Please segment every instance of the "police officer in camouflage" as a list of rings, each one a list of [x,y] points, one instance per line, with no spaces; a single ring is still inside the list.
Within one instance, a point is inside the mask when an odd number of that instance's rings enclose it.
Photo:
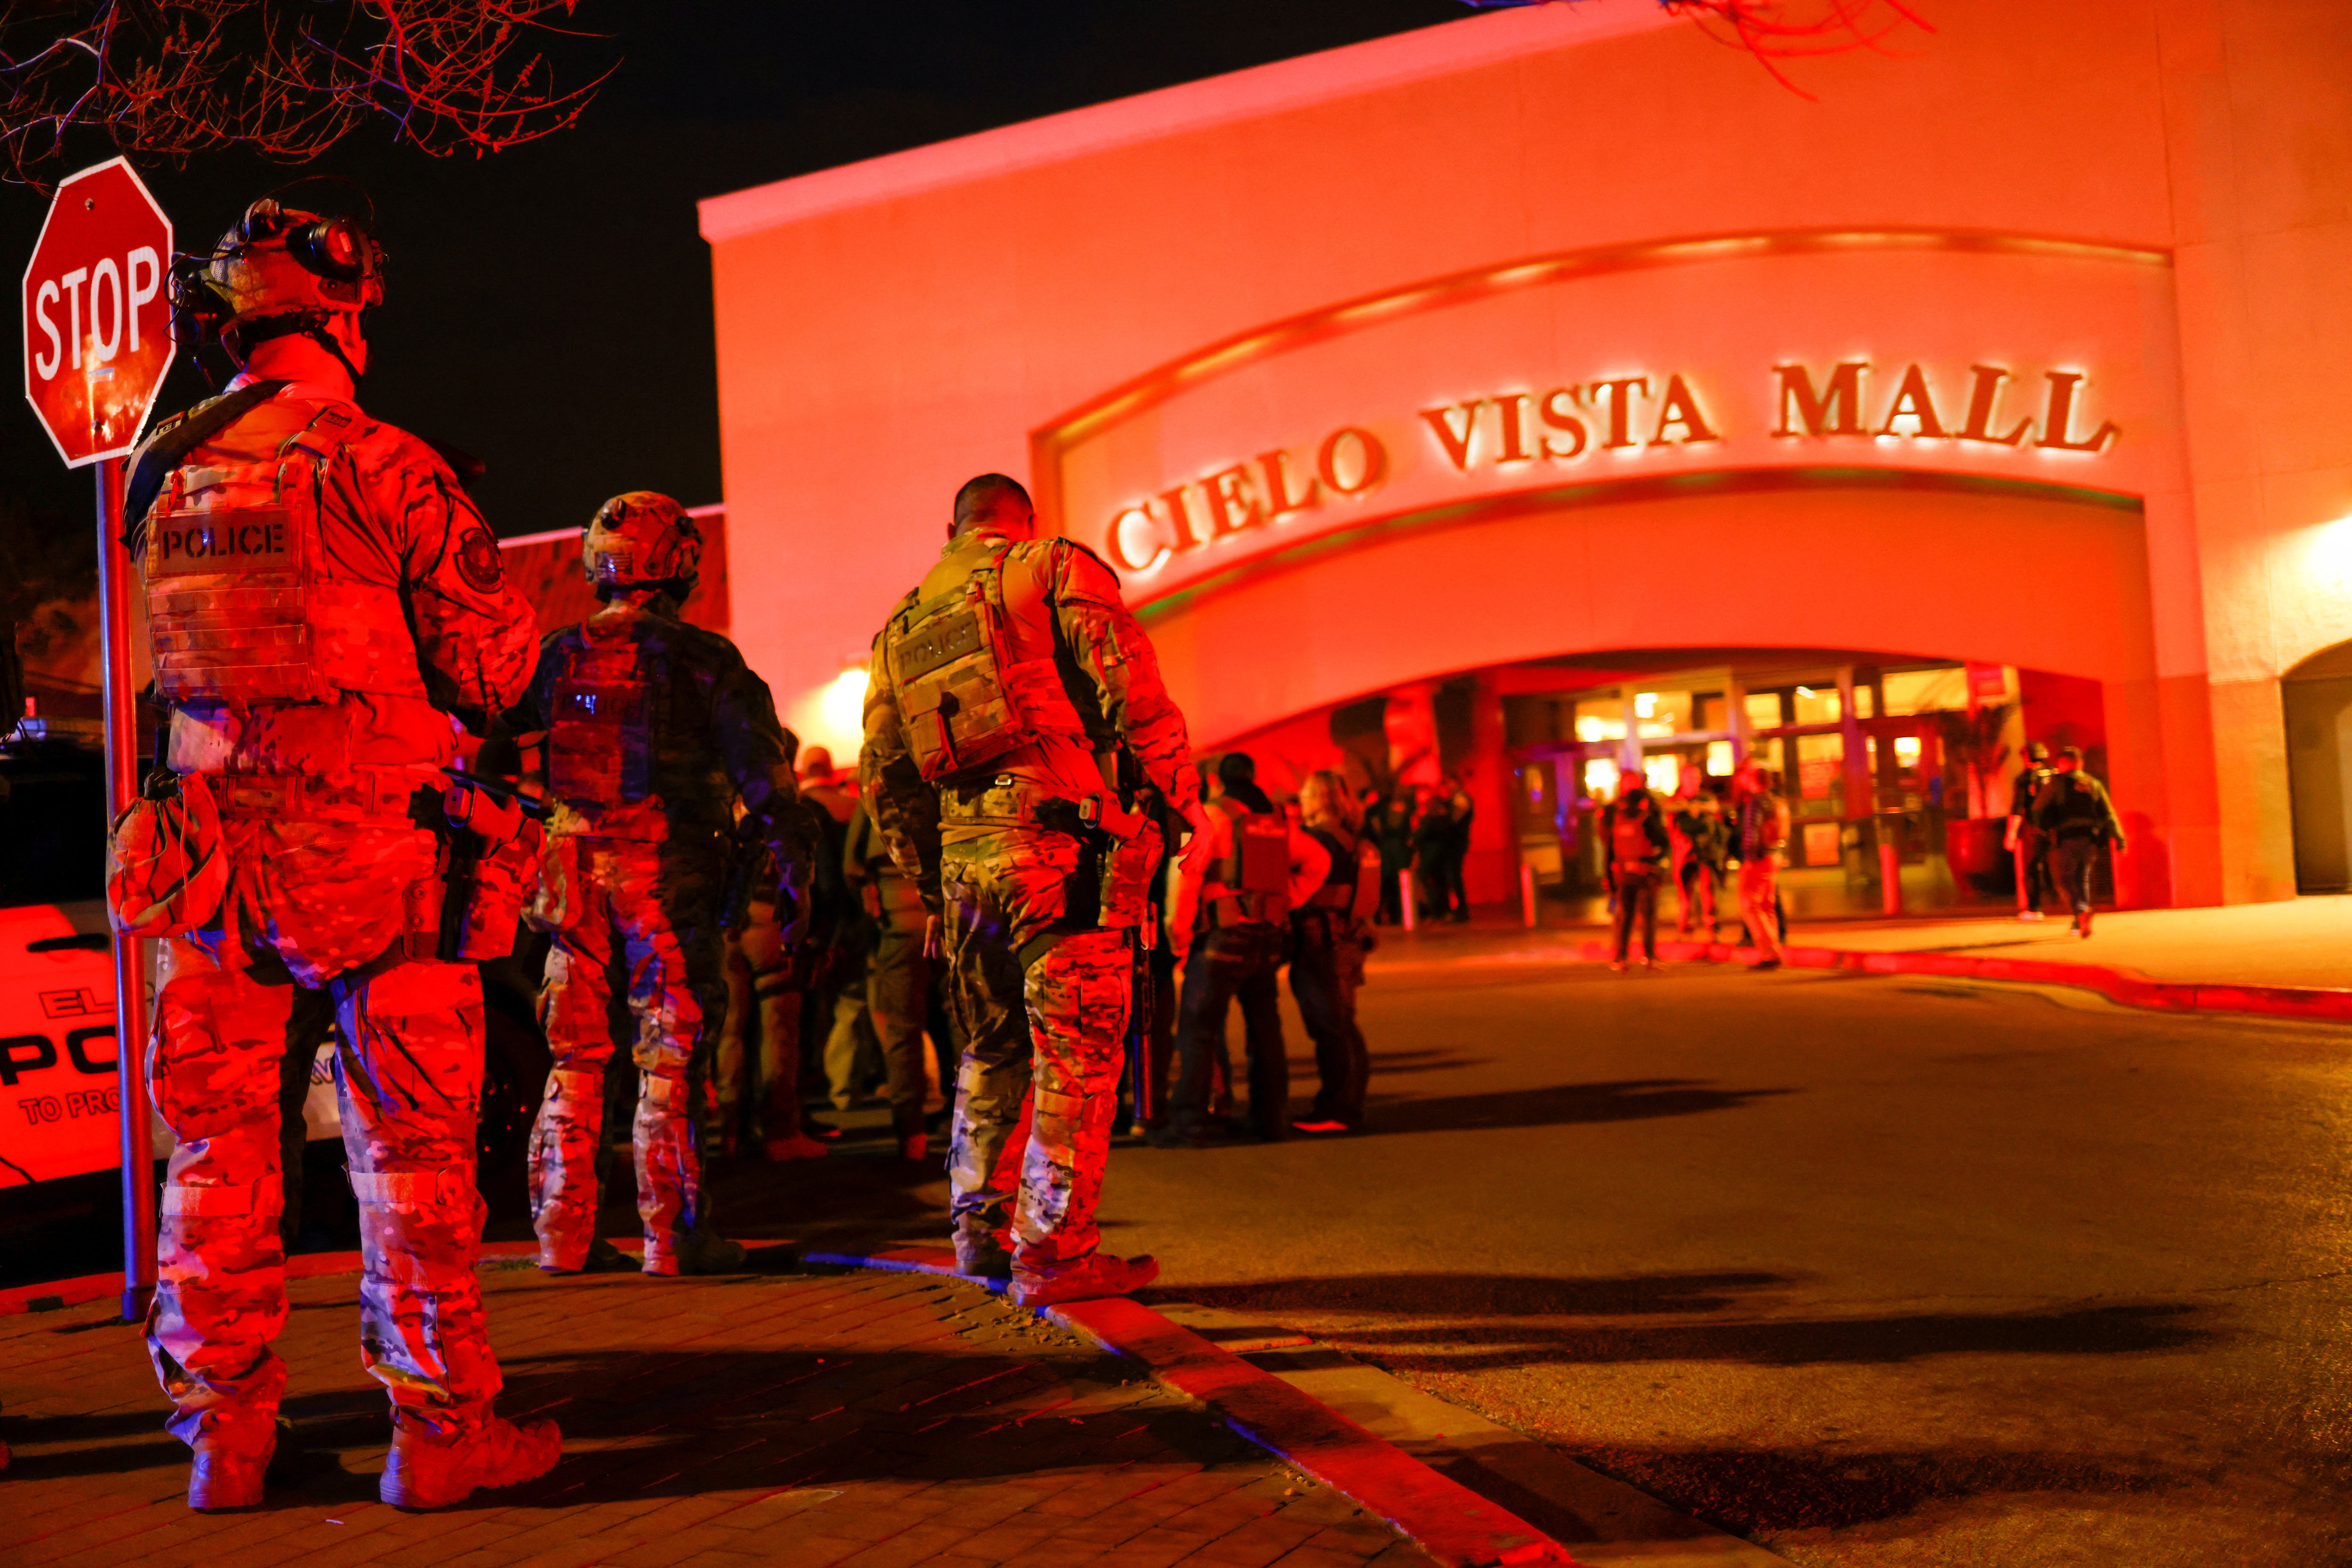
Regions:
[[[432,1508],[544,1473],[561,1455],[553,1423],[509,1424],[491,1409],[501,1384],[474,1270],[485,1208],[475,1188],[475,1118],[483,1063],[483,999],[475,959],[506,952],[515,910],[486,913],[446,876],[457,846],[499,862],[519,840],[453,833],[478,792],[442,790],[464,725],[479,733],[528,680],[534,616],[504,579],[498,544],[447,464],[420,439],[365,416],[353,400],[368,356],[361,313],[382,300],[381,258],[366,218],[304,211],[266,197],[176,279],[184,318],[213,329],[242,371],[225,395],[159,426],[134,460],[125,514],[144,586],[156,691],[170,716],[164,759],[147,798],[194,803],[228,874],[203,900],[138,910],[110,884],[125,928],[163,936],[149,1067],[158,1109],[176,1138],[159,1215],[159,1279],[146,1329],[152,1361],[175,1409],[168,1426],[194,1450],[188,1501],[206,1510],[259,1504],[287,1371],[269,1343],[286,1321],[278,1081],[299,987],[329,991],[340,1023],[336,1075],[350,1178],[362,1212],[362,1361],[390,1392],[394,1433],[379,1494],[394,1506]]]
[[[1037,539],[1031,499],[1014,479],[990,473],[961,487],[943,555],[893,613],[875,642],[860,767],[869,807],[895,860],[915,881],[943,943],[964,1041],[950,1159],[956,1252],[964,1273],[1011,1278],[1013,1299],[1027,1306],[1125,1292],[1150,1281],[1156,1263],[1102,1255],[1095,1215],[1108,1151],[1139,924],[1149,918],[1146,891],[1160,849],[1141,803],[1154,790],[1192,820],[1199,812],[1183,720],[1163,689],[1152,647],[1122,602],[1116,575],[1086,548],[1066,539]],[[1026,1093],[1034,1104],[1016,1200],[997,1181]]]
[[[527,750],[537,745],[551,816],[532,923],[553,936],[539,1010],[554,1061],[530,1146],[530,1181],[541,1268],[556,1274],[624,1266],[621,1253],[595,1237],[604,1074],[613,1054],[609,973],[617,961],[625,971],[640,1085],[633,1137],[645,1273],[660,1276],[728,1271],[741,1263],[742,1249],[706,1228],[696,1107],[726,1007],[722,913],[742,799],[744,837],[761,846],[783,885],[758,895],[774,898],[787,924],[804,898],[808,848],[792,825],[797,787],[769,690],[724,636],[682,622],[678,610],[696,581],[701,540],[693,520],[669,497],[636,490],[606,501],[583,533],[583,565],[604,605],[593,616],[547,637],[525,693],[503,724]]]

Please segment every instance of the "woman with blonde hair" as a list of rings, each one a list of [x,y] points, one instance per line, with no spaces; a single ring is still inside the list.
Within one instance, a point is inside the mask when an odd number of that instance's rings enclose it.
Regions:
[[[1310,773],[1300,787],[1299,805],[1303,828],[1329,854],[1329,868],[1322,886],[1294,911],[1290,985],[1315,1048],[1320,1085],[1312,1113],[1291,1123],[1295,1131],[1308,1134],[1360,1131],[1369,1078],[1369,1051],[1357,1021],[1356,994],[1363,982],[1364,956],[1376,942],[1370,923],[1380,898],[1381,859],[1377,840],[1363,831],[1363,809],[1341,773],[1328,769]]]

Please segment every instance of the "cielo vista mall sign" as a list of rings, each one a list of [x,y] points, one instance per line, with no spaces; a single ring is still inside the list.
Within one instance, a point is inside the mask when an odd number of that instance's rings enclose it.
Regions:
[[[2127,905],[2291,897],[2305,823],[2327,817],[2290,795],[2283,694],[2352,641],[2351,226],[2294,137],[2332,125],[2352,144],[2352,82],[2253,0],[2230,15],[2279,48],[2223,48],[2220,5],[2104,0],[2060,8],[1995,0],[1958,7],[1901,58],[1864,52],[1807,63],[1802,97],[1643,0],[1501,11],[708,200],[737,636],[804,736],[853,746],[856,672],[876,626],[939,549],[956,484],[988,468],[1023,477],[1048,522],[1116,564],[1205,750],[1374,695],[1446,681],[1494,694],[1511,670],[1809,657],[1854,666],[1936,660],[2046,674],[2083,690],[2134,840],[2115,878]],[[1503,822],[1510,766],[1493,695],[1463,763]]]

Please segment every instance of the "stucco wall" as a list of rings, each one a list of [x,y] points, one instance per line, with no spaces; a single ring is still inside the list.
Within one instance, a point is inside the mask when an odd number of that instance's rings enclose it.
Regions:
[[[2352,626],[2300,565],[2322,525],[2352,511],[2352,295],[2346,190],[2352,174],[2352,39],[2336,6],[2264,0],[1945,0],[1888,55],[1856,53],[1808,63],[1805,99],[1645,0],[1506,11],[707,202],[714,255],[726,493],[735,532],[736,633],[796,723],[814,724],[814,694],[863,652],[878,620],[937,549],[954,486],[988,468],[1027,475],[1032,437],[1112,388],[1238,333],[1353,298],[1529,256],[1706,235],[1862,227],[2041,237],[2172,253],[2179,311],[2143,314],[2134,356],[2180,366],[2163,450],[2134,449],[2144,507],[2146,672],[2082,671],[2134,682],[2156,762],[2174,900],[2278,897],[2291,890],[2275,674]],[[1179,659],[1179,695],[1204,716],[1228,709],[1242,658],[1296,657],[1260,646]],[[1968,305],[1933,296],[1893,303],[1856,330],[1874,341]],[[1975,324],[1985,353],[2041,363],[2022,324],[1990,313]],[[1326,664],[1367,632],[1341,620],[1299,630]],[[1792,620],[1779,641],[1857,646],[1844,626]],[[1885,599],[1934,563],[1889,558]],[[1468,582],[1500,580],[1508,561],[1455,562]],[[1763,294],[1707,302],[1772,318]],[[2054,571],[2029,548],[2016,570]],[[1231,714],[1241,728],[1281,713]]]

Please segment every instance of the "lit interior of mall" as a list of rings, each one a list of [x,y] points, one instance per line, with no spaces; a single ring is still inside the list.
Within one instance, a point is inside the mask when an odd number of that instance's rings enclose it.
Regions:
[[[2104,763],[2104,725],[2099,682],[1996,664],[1925,660],[1851,650],[1645,649],[1519,663],[1406,687],[1298,717],[1238,740],[1276,795],[1290,793],[1311,769],[1337,767],[1360,790],[1391,792],[1459,785],[1475,805],[1468,874],[1475,897],[1507,898],[1524,867],[1546,905],[1580,917],[1596,914],[1606,893],[1598,816],[1630,775],[1680,805],[1722,809],[1735,766],[1753,756],[1790,812],[1784,895],[1790,917],[1813,919],[2005,904],[2014,900],[2014,863],[2005,841],[2011,787],[2028,742],[2080,747],[2094,771]]]

